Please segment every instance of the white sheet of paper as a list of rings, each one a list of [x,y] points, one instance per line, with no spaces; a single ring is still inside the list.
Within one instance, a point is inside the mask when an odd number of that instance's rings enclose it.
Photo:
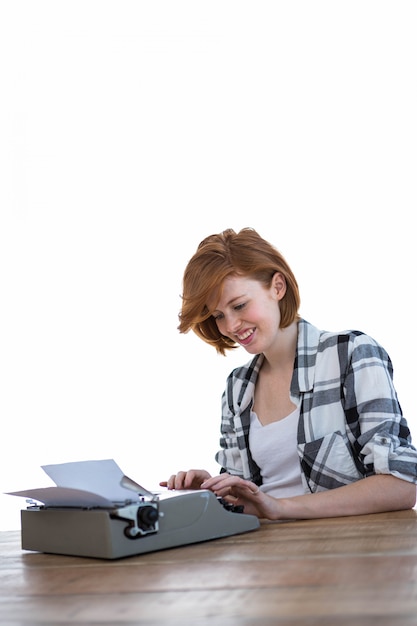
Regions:
[[[113,459],[108,459],[104,460],[93,460],[41,466],[42,468],[58,487],[64,487],[83,490],[99,495],[113,502],[122,502],[126,500],[130,500],[135,501],[139,499],[134,492],[121,486],[120,482],[124,474],[117,464]]]
[[[27,498],[41,503],[46,506],[59,507],[71,507],[92,508],[97,507],[106,508],[110,508],[114,506],[113,502],[99,495],[83,490],[59,487],[46,487],[48,488],[31,489],[22,491],[10,492],[6,495],[13,495]]]
[[[46,474],[54,481],[57,486],[44,488],[23,490],[16,492],[9,492],[8,495],[14,495],[31,499],[42,503],[47,506],[81,507],[85,508],[102,507],[106,508],[129,501],[134,503],[140,500],[140,495],[131,489],[127,489],[120,484],[124,474],[117,464],[113,459],[80,461],[60,464],[41,466]]]

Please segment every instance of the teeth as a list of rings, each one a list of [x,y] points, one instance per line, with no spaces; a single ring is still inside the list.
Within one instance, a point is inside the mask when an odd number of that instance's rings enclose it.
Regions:
[[[252,335],[254,331],[251,329],[241,335],[237,335],[237,336],[240,341],[244,340],[250,336],[251,335]]]

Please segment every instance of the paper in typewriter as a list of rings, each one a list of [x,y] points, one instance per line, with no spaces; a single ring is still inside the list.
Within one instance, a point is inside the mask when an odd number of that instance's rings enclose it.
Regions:
[[[116,503],[123,503],[127,501],[139,501],[139,496],[121,485],[124,474],[117,464],[113,459],[93,460],[41,466],[47,475],[55,482],[56,486],[36,489],[32,489],[8,493],[12,495],[24,497],[41,502],[46,506],[101,507],[107,508],[112,506]]]

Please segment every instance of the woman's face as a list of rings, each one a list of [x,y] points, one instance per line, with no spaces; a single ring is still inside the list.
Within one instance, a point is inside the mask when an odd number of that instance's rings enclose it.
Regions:
[[[280,318],[279,302],[285,294],[286,288],[285,280],[281,274],[276,273],[269,288],[259,281],[245,276],[234,275],[225,279],[221,296],[218,302],[209,299],[207,305],[215,320],[220,333],[228,337],[245,348],[251,354],[264,353],[273,348],[277,340]]]

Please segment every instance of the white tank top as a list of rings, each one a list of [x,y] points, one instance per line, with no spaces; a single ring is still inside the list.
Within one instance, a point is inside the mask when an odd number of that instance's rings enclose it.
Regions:
[[[256,414],[252,411],[249,435],[249,444],[251,455],[261,471],[263,483],[260,489],[273,497],[288,497],[305,494],[302,483],[300,464],[297,449],[297,431],[300,412],[299,406],[287,417],[264,426],[260,422]]]

